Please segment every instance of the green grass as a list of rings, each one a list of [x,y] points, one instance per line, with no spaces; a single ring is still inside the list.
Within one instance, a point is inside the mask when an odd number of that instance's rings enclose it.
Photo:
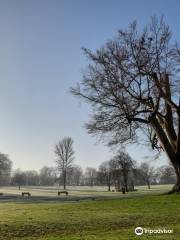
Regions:
[[[169,240],[180,239],[180,195],[158,195],[159,192],[157,186],[156,189],[149,191],[148,195],[141,194],[137,195],[129,195],[129,198],[123,198],[122,194],[120,199],[107,200],[87,201],[72,202],[30,203],[6,202],[0,202],[0,239],[5,240],[48,240],[92,240],[99,239],[97,240],[142,239],[171,239]],[[158,228],[174,229],[174,234],[158,234],[137,236],[133,233],[136,226],[153,229]],[[139,193],[147,190],[143,187]],[[151,196],[151,192],[157,194]]]

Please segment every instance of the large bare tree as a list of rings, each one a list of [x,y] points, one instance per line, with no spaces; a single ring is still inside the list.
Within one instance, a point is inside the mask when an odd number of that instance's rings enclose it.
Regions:
[[[64,189],[66,189],[66,185],[67,173],[68,169],[70,169],[72,165],[74,158],[73,141],[70,137],[65,137],[55,145],[55,153],[57,157],[56,161],[57,167],[59,171],[62,175],[63,179],[63,185]]]
[[[138,32],[137,27],[137,23],[133,22],[127,30],[119,30],[117,37],[108,42],[94,53],[87,49],[83,49],[89,59],[90,63],[81,83],[71,90],[73,94],[82,98],[92,105],[93,111],[92,118],[86,126],[90,134],[106,136],[110,139],[109,144],[127,143],[136,140],[139,135],[140,129],[148,137],[153,149],[164,150],[173,166],[177,177],[177,181],[171,192],[180,191],[180,106],[179,102],[180,92],[180,78],[179,74],[180,66],[180,50],[177,43],[172,45],[170,28],[164,22],[163,18],[159,20],[155,17],[151,21],[142,31]]]

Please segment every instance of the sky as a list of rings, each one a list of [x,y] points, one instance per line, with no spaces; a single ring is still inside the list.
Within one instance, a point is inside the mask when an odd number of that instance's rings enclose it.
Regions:
[[[176,0],[135,0],[21,0],[0,0],[0,152],[8,154],[13,163],[13,168],[32,169],[38,170],[45,165],[54,167],[55,163],[54,145],[66,135],[74,139],[75,163],[84,167],[98,167],[101,162],[109,160],[114,153],[101,143],[97,143],[97,140],[88,135],[83,126],[88,121],[90,112],[89,106],[77,99],[69,93],[69,89],[82,79],[82,73],[88,64],[87,60],[81,50],[84,46],[94,51],[116,35],[118,29],[128,27],[129,23],[136,19],[140,27],[149,22],[151,16],[155,15],[159,16],[164,15],[166,21],[171,27],[174,39],[180,39],[179,22],[180,1]],[[147,151],[146,147],[135,145],[126,149],[134,159],[140,162],[144,160],[147,156],[151,156],[151,151]],[[158,160],[158,164],[166,163],[166,159],[164,155]]]

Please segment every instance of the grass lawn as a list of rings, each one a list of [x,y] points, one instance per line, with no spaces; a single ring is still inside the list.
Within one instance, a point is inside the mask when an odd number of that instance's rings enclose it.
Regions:
[[[92,240],[96,239],[100,240],[139,239],[171,239],[169,240],[180,239],[180,195],[149,195],[135,195],[131,197],[109,200],[81,201],[75,202],[53,202],[49,203],[17,202],[0,202],[0,239],[5,240],[18,239],[27,240],[75,240],[79,239],[84,240]],[[134,230],[137,226],[154,229],[159,228],[174,229],[174,234],[146,234],[139,236],[134,235]]]
[[[153,194],[158,194],[162,193],[167,192],[172,188],[172,185],[152,185],[150,190],[146,187],[148,186],[142,186],[134,187],[139,191],[129,192],[128,194],[124,195],[123,196],[121,192],[109,192],[107,191],[107,187],[95,186],[94,187],[82,186],[74,187],[76,186],[70,187],[68,187],[69,197],[68,195],[69,198],[80,197],[102,197],[123,198],[128,197],[126,198],[133,197],[142,195]],[[5,194],[9,194],[13,195],[20,196],[22,192],[30,192],[32,196],[36,196],[36,197],[40,196],[49,197],[57,197],[57,192],[60,188],[58,186],[54,187],[46,187],[38,186],[40,187],[34,186],[32,186],[27,187],[21,187],[21,190],[18,190],[18,187],[0,187],[0,192],[2,192]]]

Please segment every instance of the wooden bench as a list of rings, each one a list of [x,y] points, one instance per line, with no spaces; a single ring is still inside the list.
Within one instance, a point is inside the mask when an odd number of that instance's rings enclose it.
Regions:
[[[31,195],[29,192],[22,192],[22,193],[23,198],[26,194],[29,198]]]
[[[58,196],[60,196],[60,194],[66,194],[66,196],[68,196],[68,192],[66,191],[58,191]]]

